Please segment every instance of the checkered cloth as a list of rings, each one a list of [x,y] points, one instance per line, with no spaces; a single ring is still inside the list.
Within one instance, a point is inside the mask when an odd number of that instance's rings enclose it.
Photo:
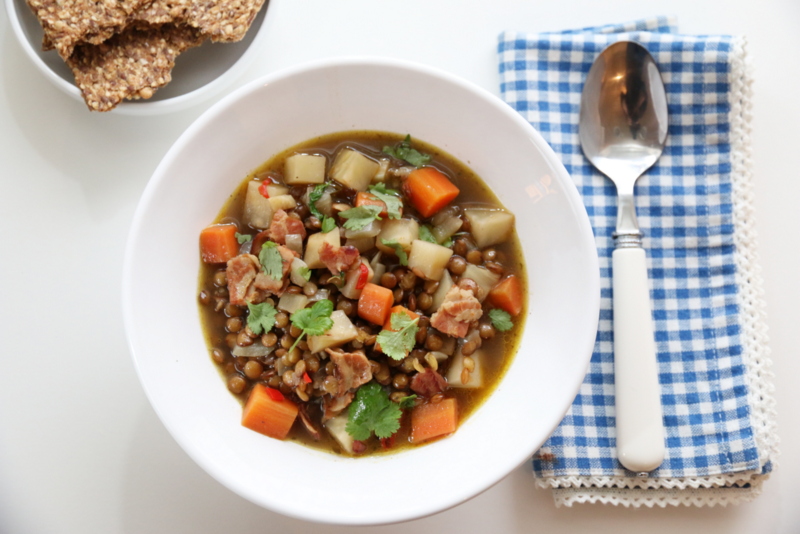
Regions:
[[[627,24],[553,33],[527,34],[504,32],[499,39],[501,95],[544,136],[566,167],[582,197],[595,234],[601,269],[601,304],[599,329],[589,371],[567,416],[533,459],[534,472],[541,486],[554,488],[557,503],[606,502],[628,505],[725,504],[755,497],[776,451],[770,377],[752,229],[749,154],[749,83],[744,40],[725,36],[678,36],[674,19],[656,18]],[[667,449],[665,462],[649,478],[637,478],[618,463],[615,449],[614,362],[611,263],[616,215],[616,192],[613,183],[592,167],[582,154],[578,136],[579,106],[584,79],[599,52],[616,40],[635,40],[646,46],[657,62],[666,86],[669,111],[669,139],[662,158],[637,182],[635,196],[638,220],[645,235]]]

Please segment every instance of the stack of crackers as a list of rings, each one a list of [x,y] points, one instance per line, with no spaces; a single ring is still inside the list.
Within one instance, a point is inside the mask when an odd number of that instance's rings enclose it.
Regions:
[[[198,46],[208,39],[217,42],[234,42],[242,39],[265,0],[26,0],[44,28],[43,49],[54,49],[72,70],[75,80],[90,110],[109,111],[126,99],[148,99],[159,88],[169,83],[176,58],[183,51]]]

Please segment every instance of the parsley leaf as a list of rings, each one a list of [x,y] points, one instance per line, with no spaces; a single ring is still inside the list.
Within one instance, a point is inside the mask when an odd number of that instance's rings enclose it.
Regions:
[[[311,213],[319,219],[323,219],[324,215],[318,210],[316,206],[316,202],[320,200],[328,186],[328,185],[324,183],[316,186],[310,191],[309,195],[309,199],[308,206]]]
[[[429,154],[425,154],[411,148],[411,137],[409,133],[404,140],[394,147],[384,146],[382,152],[397,159],[402,160],[416,167],[420,167],[430,162],[432,158]]]
[[[391,248],[394,250],[399,260],[401,265],[406,266],[408,265],[408,256],[400,243],[396,240],[391,240],[381,239],[382,244]]]
[[[399,405],[391,401],[388,395],[380,385],[375,382],[371,382],[359,388],[353,401],[350,405],[348,411],[348,420],[345,429],[354,439],[363,441],[369,439],[373,431],[378,438],[389,438],[399,430],[402,411]]]
[[[387,208],[387,214],[390,219],[399,219],[402,215],[402,201],[399,197],[399,192],[391,189],[387,189],[383,183],[380,183],[369,188],[370,193],[381,201],[383,201]]]
[[[247,326],[257,335],[261,335],[264,331],[269,331],[273,328],[277,311],[274,306],[267,302],[263,302],[259,304],[254,304],[247,302],[249,312],[247,319]]]
[[[348,220],[343,225],[345,229],[353,230],[359,230],[367,226],[375,220],[380,220],[381,207],[373,205],[365,205],[346,210],[339,213],[340,217]]]
[[[391,314],[390,322],[392,330],[383,329],[378,335],[376,341],[380,346],[381,351],[395,360],[400,360],[406,357],[416,344],[416,336],[418,329],[417,325],[419,318],[411,319],[411,317],[403,312],[397,312]]]
[[[494,326],[497,330],[504,332],[510,330],[514,326],[509,313],[503,310],[499,309],[491,309],[488,315]]]
[[[297,338],[289,351],[290,353],[305,335],[314,336],[323,334],[333,326],[333,320],[330,318],[333,311],[333,302],[327,299],[323,299],[314,303],[312,307],[298,310],[293,313],[290,318],[292,324],[303,331]]]
[[[241,234],[237,232],[235,234],[236,239],[239,244],[242,244],[246,242],[251,241],[252,237],[251,235],[247,234]]]
[[[419,227],[419,239],[431,243],[438,244],[430,229],[427,225],[423,225]]]
[[[321,229],[322,233],[327,233],[331,231],[337,227],[335,220],[332,217],[324,216],[322,220]]]
[[[283,276],[283,262],[282,257],[277,248],[277,244],[271,241],[267,241],[263,245],[258,257],[266,274],[275,280],[280,280]]]
[[[398,404],[399,404],[401,409],[409,409],[415,407],[415,400],[417,397],[416,393],[411,395],[401,398]]]

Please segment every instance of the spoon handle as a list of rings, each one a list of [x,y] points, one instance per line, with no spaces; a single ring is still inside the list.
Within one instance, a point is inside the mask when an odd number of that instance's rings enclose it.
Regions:
[[[614,351],[617,447],[617,455],[623,466],[632,471],[642,473],[654,470],[662,463],[665,454],[664,435],[655,343],[647,271],[645,250],[639,247],[626,247],[615,249],[612,256],[614,328]]]

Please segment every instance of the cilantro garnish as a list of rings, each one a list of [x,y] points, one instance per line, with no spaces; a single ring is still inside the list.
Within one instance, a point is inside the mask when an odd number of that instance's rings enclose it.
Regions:
[[[380,350],[395,360],[400,360],[406,357],[413,348],[416,342],[416,336],[418,329],[417,325],[419,318],[412,318],[404,312],[391,313],[390,322],[392,330],[384,329],[378,334],[376,341],[380,346]]]
[[[403,397],[399,400],[399,404],[401,409],[409,409],[415,407],[415,400],[417,397],[416,393],[411,395]]]
[[[376,220],[380,220],[381,207],[373,205],[366,205],[345,210],[339,213],[339,216],[348,220],[343,224],[344,228],[351,230],[360,230]]]
[[[316,202],[320,200],[328,186],[328,185],[324,183],[318,185],[313,188],[309,194],[309,199],[308,206],[311,213],[319,219],[323,219],[324,215],[320,212],[316,206]]]
[[[409,133],[404,140],[394,147],[384,146],[382,152],[397,159],[402,160],[416,167],[420,167],[430,162],[432,158],[429,154],[425,154],[411,148],[411,137]]]
[[[511,321],[511,317],[509,313],[503,310],[499,309],[493,309],[489,311],[489,317],[493,324],[496,329],[502,332],[510,330],[513,326],[513,322]]]
[[[266,274],[275,280],[280,280],[283,276],[283,262],[282,257],[277,248],[277,244],[271,241],[267,241],[263,245],[258,257],[261,264]]]
[[[242,244],[246,242],[251,241],[252,237],[251,235],[247,234],[241,234],[237,232],[236,231],[235,236],[239,244]]]
[[[336,224],[335,220],[331,217],[324,216],[322,220],[321,229],[322,233],[327,233],[331,231],[336,228]]]
[[[381,239],[382,244],[393,249],[395,252],[399,260],[401,265],[406,266],[408,265],[408,258],[407,254],[401,244],[396,240],[391,240]]]
[[[298,269],[298,273],[307,281],[309,281],[311,277],[312,273],[310,268],[306,266],[303,266]]]
[[[441,245],[445,247],[450,248],[452,247],[454,243],[452,237],[448,237]]]
[[[381,201],[386,205],[388,217],[391,219],[399,219],[402,215],[402,201],[399,197],[399,192],[391,189],[387,189],[383,183],[380,183],[369,188],[370,193]]]
[[[290,353],[305,335],[314,336],[323,334],[333,326],[333,320],[330,318],[333,311],[333,302],[327,299],[323,299],[314,303],[312,307],[298,310],[291,315],[290,319],[292,324],[303,331],[297,338],[289,351]]]
[[[272,329],[275,323],[275,318],[277,311],[274,306],[267,302],[256,304],[248,303],[247,304],[249,312],[247,319],[247,325],[256,335],[260,335],[264,332]]]
[[[419,238],[420,240],[436,244],[438,244],[430,229],[427,225],[423,225],[419,227]]]
[[[355,398],[349,407],[347,423],[345,429],[354,439],[362,441],[369,439],[373,431],[378,438],[389,438],[399,430],[402,411],[399,404],[392,402],[387,394],[380,385],[375,382],[371,382],[357,389]]]

